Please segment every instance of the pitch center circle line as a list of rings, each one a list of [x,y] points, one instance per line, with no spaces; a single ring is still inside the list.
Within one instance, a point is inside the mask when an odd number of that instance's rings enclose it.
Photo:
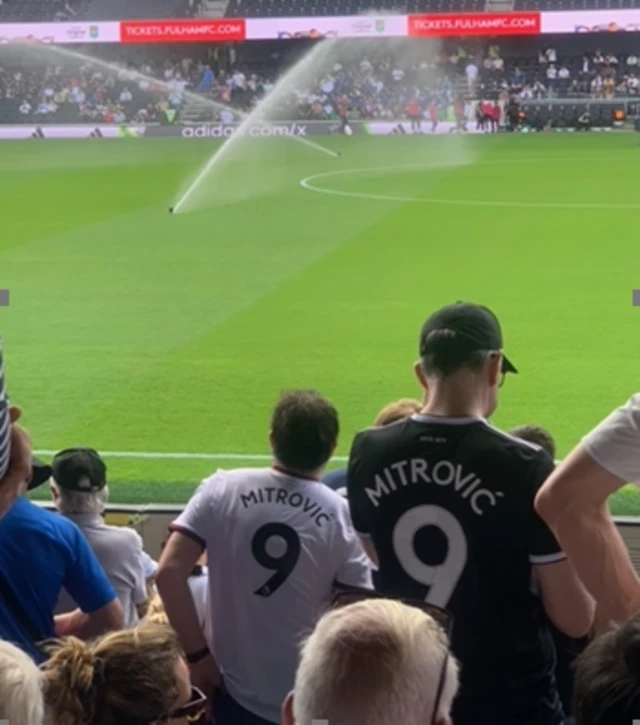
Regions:
[[[383,173],[416,169],[431,170],[467,166],[467,164],[451,165],[408,164],[371,167],[357,167],[326,172],[309,176],[300,180],[299,185],[305,190],[326,195],[386,202],[419,203],[437,205],[514,208],[548,208],[581,210],[588,209],[606,210],[621,209],[640,209],[640,204],[615,203],[553,202],[454,199],[438,199],[440,198],[381,194],[333,189],[313,183],[323,179],[329,179],[337,177],[376,172]],[[481,164],[513,164],[541,162],[541,159],[515,160],[476,162]],[[562,159],[563,161],[584,161],[584,158]]]

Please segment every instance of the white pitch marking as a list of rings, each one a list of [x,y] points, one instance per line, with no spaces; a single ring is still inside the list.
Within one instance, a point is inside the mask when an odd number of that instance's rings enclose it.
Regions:
[[[448,168],[442,165],[412,164],[375,167],[354,168],[327,172],[307,177],[300,181],[300,186],[309,191],[336,196],[381,201],[409,203],[423,203],[435,205],[445,205],[491,207],[535,208],[582,209],[640,209],[640,204],[592,203],[530,202],[492,201],[454,199],[441,199],[425,197],[409,197],[346,191],[324,188],[313,184],[314,181],[346,175],[352,175],[376,172],[385,173],[391,171],[414,169],[428,169]],[[547,162],[545,158],[530,159],[516,159],[500,161],[477,162],[472,165],[514,164]],[[595,158],[574,157],[576,158],[555,158],[554,161],[588,161],[593,162]],[[612,158],[606,158],[607,162]]]
[[[220,460],[273,461],[273,456],[265,454],[224,454],[202,453],[157,452],[113,451],[100,451],[101,456],[107,458],[137,459],[158,460]],[[37,455],[50,456],[54,456],[58,451],[54,450],[37,450],[33,452]],[[332,459],[333,462],[345,462],[349,459],[344,456],[337,456]]]

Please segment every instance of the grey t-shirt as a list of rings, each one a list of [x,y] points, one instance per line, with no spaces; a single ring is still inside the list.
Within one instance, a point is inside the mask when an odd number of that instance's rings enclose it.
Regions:
[[[101,516],[89,514],[76,514],[65,516],[79,527],[86,539],[116,592],[124,610],[125,618],[124,627],[129,628],[135,626],[139,620],[136,606],[145,602],[147,598],[146,583],[143,567],[143,547],[141,537],[134,529],[106,525]],[[77,607],[67,592],[62,590],[56,609],[56,614],[72,611]]]
[[[625,482],[640,485],[640,394],[636,394],[630,398],[628,402],[614,411],[582,439],[582,444],[587,453],[603,468],[613,475]]]

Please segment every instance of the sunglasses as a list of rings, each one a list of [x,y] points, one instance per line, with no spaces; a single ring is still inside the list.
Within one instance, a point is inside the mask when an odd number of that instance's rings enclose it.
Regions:
[[[331,603],[331,608],[334,609],[370,599],[390,599],[421,610],[433,618],[447,636],[450,643],[453,626],[453,616],[449,611],[423,601],[393,597],[371,590],[350,587],[348,588],[341,588],[335,593]],[[440,668],[433,713],[430,721],[431,725],[436,724],[441,699],[446,681],[447,668],[449,660],[449,652],[447,651]]]
[[[191,696],[187,703],[170,713],[169,719],[182,719],[186,718],[189,723],[204,723],[206,720],[206,712],[207,698],[203,692],[196,687],[192,687]]]

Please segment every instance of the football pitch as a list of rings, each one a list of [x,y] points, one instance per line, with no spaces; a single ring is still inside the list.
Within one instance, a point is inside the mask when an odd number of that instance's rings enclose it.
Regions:
[[[420,325],[433,309],[460,299],[488,304],[502,321],[506,350],[521,373],[507,379],[493,423],[504,429],[529,422],[545,426],[554,434],[562,457],[594,423],[640,388],[640,309],[632,307],[632,289],[640,289],[639,194],[640,149],[633,134],[596,133],[470,137],[335,137],[318,141],[342,154],[337,160],[288,139],[259,140],[211,186],[209,200],[226,202],[193,213],[169,216],[168,207],[217,146],[217,140],[149,139],[2,143],[0,157],[2,232],[0,239],[0,288],[10,289],[10,306],[0,310],[10,396],[23,407],[36,450],[53,451],[77,444],[107,452],[112,503],[183,503],[202,477],[221,467],[265,464],[269,413],[282,388],[314,386],[338,406],[342,429],[338,456],[347,456],[353,432],[368,425],[384,403],[418,393],[412,370]],[[615,499],[614,514],[640,514],[640,495],[627,488]]]

